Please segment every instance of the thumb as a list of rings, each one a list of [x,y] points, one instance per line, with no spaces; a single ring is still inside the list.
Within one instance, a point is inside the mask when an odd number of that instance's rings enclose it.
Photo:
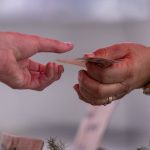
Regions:
[[[116,44],[108,47],[102,48],[99,49],[93,52],[94,53],[85,54],[85,57],[100,57],[102,58],[114,60],[122,58],[128,54],[129,52],[128,43],[125,43],[121,44]]]

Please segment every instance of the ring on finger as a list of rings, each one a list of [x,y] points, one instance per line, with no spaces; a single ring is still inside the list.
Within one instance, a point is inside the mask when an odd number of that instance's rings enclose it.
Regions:
[[[116,97],[115,96],[111,96],[106,98],[106,104],[105,102],[104,106],[111,103]]]

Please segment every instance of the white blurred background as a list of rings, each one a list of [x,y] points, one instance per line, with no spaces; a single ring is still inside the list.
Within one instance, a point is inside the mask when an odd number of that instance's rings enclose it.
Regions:
[[[54,61],[59,58],[73,57],[79,57],[86,53],[102,47],[126,41],[136,42],[150,46],[150,0],[64,0],[0,0],[0,31],[8,31],[21,32],[30,34],[34,34],[57,39],[64,41],[72,41],[75,46],[74,50],[65,54],[38,54],[32,58],[44,63],[48,61]],[[67,143],[72,143],[78,126],[86,111],[87,104],[80,101],[73,89],[73,85],[77,82],[77,78],[79,67],[75,67],[70,65],[64,65],[65,71],[61,79],[43,91],[41,92],[37,92],[29,90],[13,90],[1,83],[0,88],[0,131],[10,132],[20,135],[29,136],[46,139],[50,136],[55,136],[63,140]],[[137,90],[122,99],[119,105],[115,111],[103,140],[103,147],[109,150],[132,150],[143,145],[148,145],[150,138],[150,97],[143,95],[141,90]]]

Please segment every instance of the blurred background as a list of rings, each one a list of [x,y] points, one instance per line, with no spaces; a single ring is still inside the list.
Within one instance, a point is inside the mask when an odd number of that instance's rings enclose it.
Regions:
[[[41,36],[53,38],[65,41],[72,41],[75,46],[74,50],[65,54],[42,54],[34,56],[33,59],[45,64],[48,61],[54,61],[59,58],[71,58],[80,57],[84,54],[103,47],[118,43],[127,41],[140,43],[146,45],[150,45],[150,0],[63,0],[0,0],[0,31],[9,31],[20,32],[30,34],[36,34]],[[64,65],[65,71],[61,79],[53,84],[42,92],[38,92],[29,90],[13,90],[1,83],[0,88],[0,131],[14,133],[20,135],[35,137],[45,139],[51,136],[55,136],[62,140],[66,143],[70,144],[72,143],[79,124],[86,112],[86,109],[88,105],[80,101],[73,89],[73,85],[77,82],[77,77],[79,69],[81,68],[69,65]],[[140,89],[131,93],[120,101],[119,105],[114,112],[108,128],[102,142],[103,147],[109,150],[132,150],[138,147],[149,144],[150,136],[150,97],[143,95]]]

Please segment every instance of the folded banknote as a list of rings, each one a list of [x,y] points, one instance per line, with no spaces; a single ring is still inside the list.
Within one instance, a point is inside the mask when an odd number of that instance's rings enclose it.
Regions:
[[[113,65],[111,64],[118,62],[116,60],[112,60],[103,58],[92,57],[88,58],[84,57],[82,58],[68,59],[59,59],[57,60],[58,62],[70,64],[75,65],[81,66],[85,67],[85,65],[87,62],[94,63],[101,67],[107,67],[111,65]]]

